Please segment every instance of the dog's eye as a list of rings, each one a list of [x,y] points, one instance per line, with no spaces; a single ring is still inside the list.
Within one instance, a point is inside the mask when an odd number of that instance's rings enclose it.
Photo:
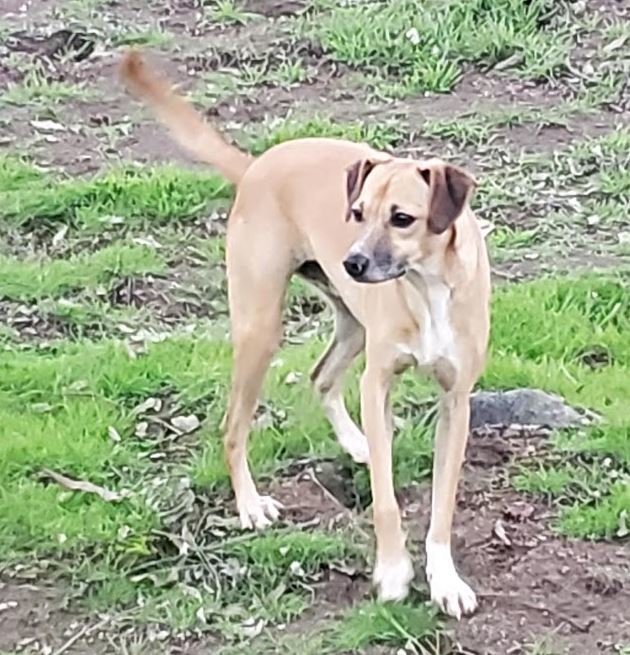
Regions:
[[[353,208],[351,211],[353,217],[356,222],[362,222],[363,220],[363,215],[361,209],[357,208]]]
[[[401,212],[397,212],[392,215],[391,219],[391,223],[394,227],[401,228],[405,228],[410,226],[417,218]]]

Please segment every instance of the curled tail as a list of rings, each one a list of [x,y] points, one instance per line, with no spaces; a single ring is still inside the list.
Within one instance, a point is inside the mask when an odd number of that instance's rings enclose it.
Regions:
[[[186,101],[174,92],[170,83],[155,73],[145,62],[139,52],[131,51],[125,54],[120,65],[120,76],[128,91],[151,108],[156,117],[170,129],[176,141],[196,158],[213,166],[230,182],[238,184],[254,158],[227,142],[219,132],[205,121],[201,115]]]

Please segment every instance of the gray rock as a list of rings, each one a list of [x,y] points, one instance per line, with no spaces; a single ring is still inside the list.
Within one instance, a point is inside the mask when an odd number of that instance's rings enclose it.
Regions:
[[[493,392],[481,391],[471,395],[471,406],[470,429],[474,430],[490,426],[508,426],[512,425],[531,426],[541,426],[553,429],[561,429],[588,424],[593,417],[580,412],[565,403],[563,398],[535,389],[524,388],[514,390]]]

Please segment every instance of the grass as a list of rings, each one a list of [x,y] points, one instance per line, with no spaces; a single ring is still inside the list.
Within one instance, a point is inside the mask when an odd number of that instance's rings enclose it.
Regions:
[[[337,647],[345,651],[355,652],[372,645],[383,645],[394,648],[414,648],[421,654],[432,652],[429,645],[435,638],[438,625],[434,611],[425,605],[401,603],[384,605],[376,602],[360,604],[351,610],[339,627],[335,642]]]
[[[81,526],[71,531],[72,515],[62,511],[57,520],[51,506],[67,493],[33,479],[32,473],[44,466],[102,481],[118,479],[114,472],[121,462],[129,463],[144,445],[133,438],[133,407],[145,398],[168,389],[177,394],[183,407],[206,417],[206,453],[192,465],[198,484],[223,487],[226,481],[216,430],[222,414],[230,355],[225,345],[197,336],[176,336],[149,346],[146,356],[132,360],[124,347],[113,342],[66,344],[49,353],[9,352],[4,354],[0,387],[4,432],[3,473],[11,482],[7,505],[18,494],[20,511],[4,511],[4,533],[13,546],[56,548],[54,534],[65,533],[71,546],[73,535],[108,535],[113,541],[120,524],[111,518],[117,516],[111,505],[92,499],[71,498],[72,507],[81,508],[87,502],[86,514],[101,527],[93,533]],[[564,446],[564,451],[611,457],[620,470],[630,470],[630,453],[627,438],[630,422],[626,405],[630,351],[625,335],[629,327],[628,278],[585,277],[580,279],[546,280],[501,289],[494,304],[493,355],[482,382],[484,387],[536,386],[565,395],[569,401],[603,413],[607,423],[570,439]],[[317,340],[283,350],[281,365],[272,368],[266,394],[268,411],[272,410],[272,424],[254,438],[251,459],[257,472],[271,472],[276,465],[309,453],[330,454],[339,450],[331,437],[314,437],[330,433],[318,404],[305,381],[289,386],[284,382],[289,372],[308,368],[323,345]],[[620,512],[628,501],[627,492],[613,477],[600,475],[595,486],[585,477],[583,486],[599,489],[601,494],[568,504],[560,523],[572,534],[610,536],[618,529]],[[430,424],[403,429],[397,442],[397,478],[401,485],[430,470]],[[538,476],[536,490],[530,477],[529,489],[559,495],[568,476],[579,481],[577,470],[560,468]],[[579,362],[576,353],[587,342],[606,347],[614,359],[611,365],[595,370]],[[395,400],[398,404],[411,394],[426,398],[426,390],[416,378],[408,375],[397,389]],[[42,527],[35,521],[27,529],[38,529],[34,541],[24,538],[23,516],[39,516],[41,503],[50,519]],[[120,445],[107,437],[110,424],[124,437]],[[144,522],[148,513],[132,508]],[[123,523],[131,520],[124,511]],[[356,393],[351,401],[356,410]]]
[[[233,25],[244,26],[257,15],[243,10],[232,0],[215,0],[211,5],[208,17],[211,21],[227,25]]]
[[[383,652],[447,653],[453,650],[441,622],[416,589],[407,603],[382,605],[369,599],[359,572],[369,575],[373,544],[361,511],[324,513],[318,526],[286,520],[263,534],[241,533],[234,516],[219,427],[225,405],[231,365],[225,318],[224,241],[201,230],[201,219],[229,204],[234,190],[211,172],[163,167],[117,167],[95,176],[71,177],[35,164],[28,155],[0,157],[0,311],[3,317],[19,307],[61,327],[49,335],[38,322],[0,326],[0,570],[68,588],[69,604],[90,616],[111,615],[110,633],[121,653],[154,653],[191,640],[217,655],[296,652],[312,655]],[[248,123],[236,137],[256,154],[293,137],[330,136],[368,142],[378,148],[416,152],[428,136],[437,153],[463,160],[474,151],[481,184],[474,207],[497,227],[489,239],[496,263],[531,257],[536,280],[496,288],[493,304],[492,353],[480,387],[494,389],[532,386],[563,395],[570,403],[602,414],[602,423],[553,435],[543,457],[519,462],[507,473],[518,492],[542,497],[554,509],[553,530],[577,538],[623,542],[630,523],[630,382],[630,271],[625,268],[620,235],[628,234],[628,130],[623,128],[581,140],[577,131],[569,146],[549,154],[542,131],[535,154],[517,152],[511,127],[579,126],[585,117],[612,122],[599,108],[623,105],[625,24],[594,21],[590,11],[569,21],[566,8],[544,0],[343,2],[319,0],[301,17],[267,18],[249,13],[237,1],[205,2],[193,28],[220,49],[234,37],[244,61],[259,62],[267,56],[257,40],[267,27],[280,37],[266,61],[205,73],[196,99],[203,103],[237,94],[252,97],[263,87],[273,100],[299,84],[300,109],[283,117]],[[305,373],[325,348],[330,316],[317,310],[309,288],[297,281],[288,292],[287,344],[273,360],[251,442],[251,466],[263,489],[296,462],[332,458],[343,471],[343,482],[362,508],[370,504],[368,473],[341,453]],[[519,89],[519,78],[557,85],[563,100],[549,105],[504,107],[493,97],[459,115],[446,114],[407,125],[387,115],[422,116],[423,99],[390,107],[381,102],[379,120],[340,121],[336,104],[324,115],[303,106],[331,72],[346,115],[350,100],[412,96],[450,91],[469,70],[475,80],[488,71],[489,88]],[[402,377],[393,395],[398,422],[394,476],[398,489],[430,477],[436,388],[411,372]],[[53,79],[28,56],[10,55],[6,63],[23,81],[9,84],[1,97],[4,131],[12,129],[12,106],[23,106],[42,119],[62,105],[72,126],[72,103],[88,98],[89,88]],[[92,0],[80,0],[62,11],[89,19],[111,46],[140,45],[172,51],[173,34],[130,19],[121,30]],[[122,279],[163,274],[177,288],[145,306],[120,309],[109,298]],[[618,254],[617,271],[540,277],[544,264],[577,255]],[[44,473],[46,468],[121,495],[110,503],[91,493],[66,489]],[[92,131],[87,122],[83,129],[111,150],[132,123],[115,123]],[[564,652],[557,642],[528,633],[523,648],[532,653]],[[165,322],[161,313],[202,295],[206,302]],[[599,34],[601,43],[584,68],[572,44],[590,44]],[[193,414],[202,424],[190,434],[174,430],[172,419]],[[347,392],[351,413],[358,415],[357,365]],[[64,61],[54,79],[76,79],[62,66],[93,66]],[[349,572],[350,589],[336,587],[341,571]],[[301,57],[323,46],[324,58]],[[178,17],[164,17],[181,35]],[[58,146],[38,144],[42,157]],[[256,53],[248,52],[249,24]],[[412,551],[420,546],[411,530]]]
[[[34,108],[43,109],[73,100],[89,100],[93,95],[89,90],[82,86],[62,81],[48,80],[40,70],[32,70],[26,74],[23,80],[19,83],[10,84],[0,95],[0,106],[27,106]]]
[[[299,138],[318,137],[341,138],[361,142],[366,142],[378,149],[388,149],[400,143],[404,139],[401,125],[392,122],[374,123],[367,123],[360,121],[349,123],[342,123],[322,114],[308,117],[290,116],[280,119],[272,119],[267,121],[246,133],[244,140],[247,148],[255,154],[259,154],[271,147],[285,141]]]
[[[150,273],[160,273],[165,271],[166,265],[163,259],[154,251],[145,246],[132,246],[124,244],[116,244],[92,253],[82,253],[66,259],[30,261],[16,258],[0,257],[0,295],[13,300],[29,301],[61,296],[70,291],[92,289],[127,276],[139,276]]]
[[[362,531],[335,533],[279,528],[259,538],[244,538],[221,512],[228,485],[218,428],[224,408],[230,364],[229,346],[205,333],[200,325],[196,332],[147,336],[141,354],[130,352],[128,339],[58,341],[45,347],[17,347],[15,340],[5,340],[0,373],[0,462],[0,554],[8,563],[53,555],[63,565],[90,551],[90,561],[75,576],[87,585],[85,604],[94,612],[107,607],[123,613],[132,607],[134,622],[163,624],[174,630],[219,631],[237,650],[251,638],[251,624],[272,625],[301,618],[311,601],[312,586],[334,562],[362,561],[368,545]],[[555,529],[572,536],[616,540],[623,532],[630,499],[628,495],[630,417],[626,407],[630,362],[628,272],[543,279],[496,290],[493,311],[492,357],[480,385],[487,388],[537,387],[564,395],[570,402],[603,414],[603,424],[558,437],[551,457],[535,467],[524,467],[513,476],[517,489],[551,498],[558,508]],[[6,157],[0,161],[1,220],[12,229],[69,226],[92,235],[113,227],[168,230],[229,198],[232,190],[216,177],[168,168],[115,170],[92,179],[62,179],[21,159]],[[251,462],[257,477],[264,479],[289,462],[307,456],[340,457],[340,450],[305,377],[288,385],[290,374],[308,370],[326,344],[317,336],[283,349],[270,371],[263,398],[261,427],[252,437]],[[122,277],[164,272],[168,262],[160,250],[123,241],[61,259],[6,257],[0,260],[0,295],[18,302],[56,303],[113,284]],[[395,648],[411,645],[418,652],[439,652],[441,628],[424,604],[385,606],[366,602],[323,628],[323,633],[299,644],[305,653],[361,650],[376,645]],[[414,375],[407,374],[395,390],[394,403],[404,422],[396,441],[396,482],[401,487],[430,475],[434,413],[425,411],[436,391]],[[529,168],[533,176],[543,165],[593,180],[612,203],[624,203],[627,182],[621,162],[628,135],[621,131],[575,147],[549,164],[541,161]],[[386,148],[404,138],[399,125],[338,124],[326,116],[280,120],[247,135],[255,152],[292,137],[324,134],[349,137]],[[123,494],[121,501],[109,503],[94,495],[66,490],[41,474],[45,467]],[[172,449],[168,421],[175,414],[194,413],[203,423],[182,451]],[[492,239],[499,250],[526,248],[538,242],[538,230],[498,228]],[[222,241],[187,238],[196,258],[214,262],[222,258]],[[160,417],[138,416],[135,408],[149,397],[173,401],[176,407]],[[369,499],[369,483],[365,469],[348,465],[357,495]],[[586,351],[606,353],[605,365],[591,367]],[[352,413],[358,413],[357,389],[353,384],[348,396]],[[220,508],[197,514],[210,497]],[[298,285],[290,292],[294,302],[306,291]],[[215,520],[209,532],[194,521]],[[597,148],[599,167],[593,168],[593,145]]]
[[[60,178],[51,174],[38,171],[24,162],[10,157],[0,161],[0,224],[16,227],[49,227],[63,223],[85,231],[99,231],[107,226],[138,227],[169,221],[185,220],[225,205],[232,195],[232,187],[219,177],[194,171],[180,170],[166,166],[152,169],[130,167],[115,169],[90,179]]]
[[[397,0],[393,2],[328,8],[314,16],[308,32],[320,41],[324,49],[339,60],[388,80],[386,87],[391,95],[407,95],[425,91],[448,92],[461,75],[463,62],[475,62],[487,67],[514,56],[516,66],[526,76],[535,78],[550,77],[562,68],[567,58],[570,43],[561,29],[551,30],[546,24],[552,5],[545,1],[503,0],[491,4],[481,0],[463,3],[422,2],[410,0]]]
[[[174,40],[175,36],[161,29],[152,29],[138,30],[132,29],[119,32],[113,35],[110,39],[113,47],[131,47],[144,46],[154,48],[165,48],[171,45]]]

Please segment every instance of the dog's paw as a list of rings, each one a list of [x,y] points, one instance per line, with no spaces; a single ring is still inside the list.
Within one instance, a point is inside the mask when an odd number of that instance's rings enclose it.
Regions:
[[[409,590],[409,585],[414,576],[413,564],[408,553],[405,551],[398,559],[378,561],[375,568],[374,573],[373,580],[378,590],[378,596],[381,601],[396,601],[404,599],[407,595]]]
[[[279,510],[283,508],[282,504],[269,496],[261,496],[257,494],[256,495],[240,500],[237,504],[241,527],[244,529],[252,529],[261,530],[271,525],[279,516]]]
[[[352,431],[346,431],[338,435],[338,441],[341,446],[352,458],[356,462],[360,464],[365,464],[369,463],[369,448],[367,439],[363,433],[360,430],[356,429]]]
[[[427,543],[426,547],[427,555],[427,563],[426,572],[431,594],[431,600],[439,606],[443,612],[459,620],[463,615],[470,614],[477,608],[477,602],[475,594],[468,584],[462,580],[455,568],[450,552],[450,548],[445,545]]]

